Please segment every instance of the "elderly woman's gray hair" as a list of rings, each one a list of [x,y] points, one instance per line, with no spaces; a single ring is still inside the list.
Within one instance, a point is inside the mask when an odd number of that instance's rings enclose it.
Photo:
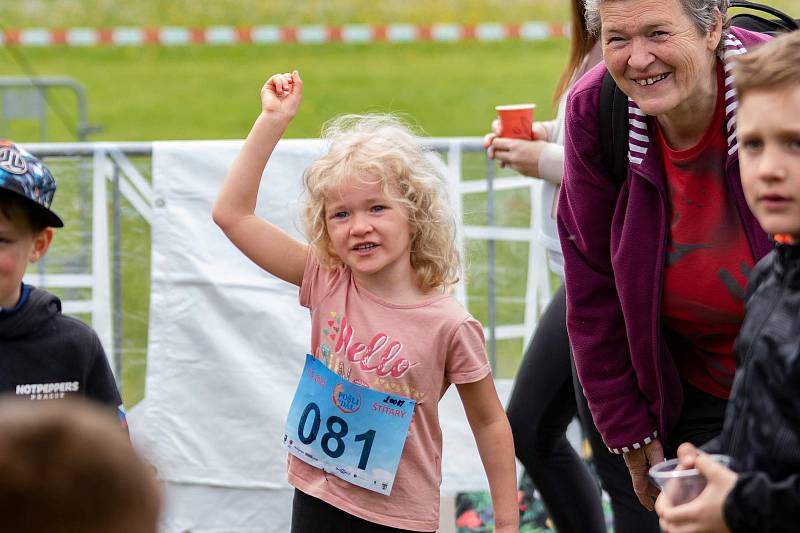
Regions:
[[[729,0],[677,0],[683,7],[684,11],[688,14],[693,21],[697,29],[703,34],[708,33],[715,21],[715,9],[719,10],[722,17],[723,24],[723,28],[727,28],[729,24],[727,13],[729,5]],[[584,0],[586,25],[590,33],[596,36],[600,34],[601,26],[600,7],[602,3],[607,2],[616,1],[618,0]]]

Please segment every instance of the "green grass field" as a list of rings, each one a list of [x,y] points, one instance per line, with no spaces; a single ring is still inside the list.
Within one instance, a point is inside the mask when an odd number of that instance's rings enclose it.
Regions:
[[[497,102],[536,101],[540,118],[551,117],[551,95],[567,45],[564,39],[539,42],[465,43],[420,43],[357,45],[311,45],[184,47],[166,48],[160,47],[73,49],[58,48],[17,50],[40,76],[68,75],[83,83],[88,94],[90,122],[104,129],[91,139],[120,141],[170,139],[243,138],[260,109],[259,90],[264,80],[272,73],[299,68],[306,84],[301,111],[287,133],[287,137],[312,137],[318,135],[323,122],[336,114],[348,112],[389,111],[406,113],[432,136],[480,135],[486,132]],[[53,91],[57,105],[73,117],[66,128],[54,113],[49,116],[50,138],[73,141],[75,103],[70,92]],[[0,49],[0,75],[22,75],[22,71],[8,49]],[[38,133],[32,124],[14,124],[9,134],[18,139],[36,140]]]

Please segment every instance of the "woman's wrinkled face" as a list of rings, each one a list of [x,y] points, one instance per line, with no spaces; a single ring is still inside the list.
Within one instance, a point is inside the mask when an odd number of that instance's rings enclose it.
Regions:
[[[608,69],[621,90],[635,101],[646,114],[658,117],[665,115],[672,118],[691,117],[697,110],[707,108],[710,97],[712,104],[715,93],[715,50],[721,34],[721,21],[707,34],[701,33],[683,7],[680,0],[607,0],[599,6],[602,24],[601,39],[604,59]]]

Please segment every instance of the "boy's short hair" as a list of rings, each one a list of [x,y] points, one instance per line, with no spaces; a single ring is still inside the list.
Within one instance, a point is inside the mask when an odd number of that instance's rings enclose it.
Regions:
[[[43,162],[12,142],[0,139],[0,190],[3,194],[0,198],[0,209],[5,217],[10,219],[17,205],[28,214],[28,221],[34,231],[43,229],[47,227],[63,227],[63,222],[50,208],[56,189],[56,182],[51,172]]]
[[[48,222],[35,210],[26,209],[28,203],[24,198],[19,195],[4,189],[0,188],[0,214],[5,218],[12,221],[23,220],[27,225],[32,234],[37,234],[45,229],[49,226]]]
[[[737,57],[734,68],[734,86],[740,101],[748,92],[755,90],[778,90],[793,87],[800,87],[800,30],[781,35],[750,52]]]
[[[84,400],[24,401],[8,397],[0,399],[0,531],[43,533],[55,531],[71,531],[85,533],[156,533],[160,508],[160,494],[152,470],[135,452],[126,433],[111,411],[104,410]]]

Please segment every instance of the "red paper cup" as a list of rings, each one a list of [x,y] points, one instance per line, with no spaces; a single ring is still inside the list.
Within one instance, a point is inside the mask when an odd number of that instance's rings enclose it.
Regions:
[[[515,138],[527,140],[533,140],[532,128],[534,111],[536,106],[535,104],[519,104],[515,105],[502,105],[494,107],[497,112],[500,124],[500,137]]]

